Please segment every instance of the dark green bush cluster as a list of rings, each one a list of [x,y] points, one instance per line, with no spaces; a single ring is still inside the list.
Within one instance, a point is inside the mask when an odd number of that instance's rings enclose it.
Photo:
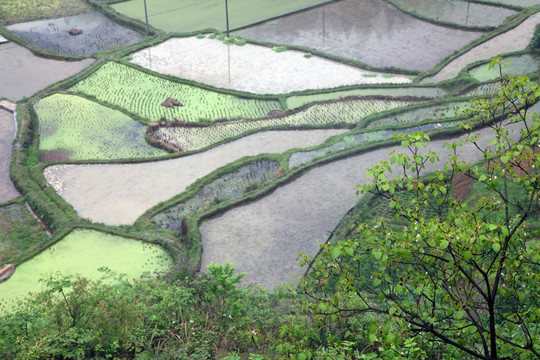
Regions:
[[[530,50],[534,53],[539,54],[540,54],[540,24],[538,24],[535,29],[533,36],[529,45]]]

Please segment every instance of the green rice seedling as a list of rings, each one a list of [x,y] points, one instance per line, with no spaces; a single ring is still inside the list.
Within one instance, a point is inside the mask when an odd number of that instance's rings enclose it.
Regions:
[[[282,45],[278,45],[280,46],[275,46],[271,49],[274,50],[276,52],[282,52],[287,50],[288,48],[289,47]]]
[[[94,97],[103,102],[126,109],[152,122],[163,118],[171,121],[175,118],[188,122],[213,122],[217,120],[246,119],[265,117],[271,110],[282,110],[279,101],[271,101],[242,98],[176,82],[157,76],[151,75],[128,66],[114,62],[108,62],[87,78],[73,86],[68,90]],[[180,102],[183,106],[165,107],[160,104],[170,96]]]
[[[40,148],[42,160],[46,161],[79,160],[105,160],[131,158],[150,158],[162,156],[168,154],[163,150],[152,147],[145,140],[146,127],[120,112],[75,95],[55,94],[48,97],[41,99],[35,107],[40,121]]]
[[[232,122],[203,127],[159,127],[151,134],[159,140],[172,145],[176,148],[185,151],[196,150],[209,147],[230,138],[234,138],[251,132],[280,127],[307,127],[340,126],[344,124],[355,124],[368,115],[411,104],[411,101],[399,100],[359,99],[357,100],[342,101],[311,106],[302,111],[276,118],[270,118],[261,120]]]
[[[252,191],[271,179],[278,173],[280,168],[277,162],[269,160],[258,160],[242,166],[233,171],[215,179],[200,188],[195,194],[173,206],[153,216],[151,220],[159,228],[171,230],[179,236],[182,232],[182,225],[189,215],[219,204],[224,201],[238,198],[247,192]]]
[[[459,102],[455,102],[429,106],[402,112],[398,114],[389,116],[374,120],[368,124],[367,128],[370,128],[382,126],[397,125],[413,124],[430,119],[436,120],[440,119],[456,117],[458,110],[466,108],[470,105],[469,101],[461,101]]]

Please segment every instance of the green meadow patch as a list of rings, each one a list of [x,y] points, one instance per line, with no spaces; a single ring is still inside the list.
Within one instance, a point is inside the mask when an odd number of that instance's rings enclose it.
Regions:
[[[154,76],[125,65],[114,62],[109,62],[100,67],[96,72],[73,86],[69,90],[94,97],[103,102],[126,109],[152,122],[162,119],[171,120],[175,118],[188,122],[208,122],[226,119],[250,119],[264,117],[272,110],[282,110],[279,101],[271,101],[241,98],[237,96],[215,92],[194,86],[178,83],[158,76]],[[173,98],[180,102],[182,106],[165,107],[160,104],[169,97]]]
[[[83,160],[105,160],[135,158],[150,158],[168,154],[163,150],[153,147],[146,142],[145,137],[146,127],[119,111],[112,109],[78,96],[63,94],[54,94],[39,101],[35,108],[38,114],[40,123],[40,144],[41,160],[46,161]]]
[[[48,242],[48,237],[44,228],[38,221],[34,219],[22,201],[0,207],[0,266],[7,263],[17,263],[28,254],[42,247]]]
[[[91,11],[91,7],[83,0],[2,0],[0,3],[0,24],[5,25],[42,19],[58,18],[66,16],[79,14],[85,12]]]

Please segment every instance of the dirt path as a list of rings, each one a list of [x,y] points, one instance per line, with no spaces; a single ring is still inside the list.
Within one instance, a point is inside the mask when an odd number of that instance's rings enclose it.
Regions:
[[[355,188],[358,184],[369,183],[365,176],[367,170],[381,160],[388,159],[389,151],[402,149],[397,147],[374,150],[368,153],[329,164],[310,171],[295,181],[280,188],[271,194],[257,201],[241,207],[232,209],[221,216],[204,223],[200,228],[203,242],[202,269],[211,263],[221,264],[228,261],[238,266],[238,272],[247,272],[244,284],[259,284],[268,289],[273,289],[284,283],[297,283],[304,269],[300,268],[297,259],[298,253],[315,254],[344,215],[359,200]],[[448,151],[441,148],[446,141],[434,141],[430,147],[439,154],[442,161],[429,165],[429,170],[439,169],[448,155]],[[465,160],[472,161],[480,159],[482,155],[472,146],[466,146],[462,152]],[[483,142],[487,143],[488,136],[483,136]]]
[[[458,57],[447,65],[434,76],[422,80],[422,83],[434,83],[453,78],[467,65],[476,61],[489,59],[503,53],[511,52],[525,49],[532,38],[536,25],[540,23],[540,13],[536,13],[523,22],[515,28],[491,39],[475,47],[469,51]]]
[[[273,131],[258,133],[201,153],[172,160],[137,164],[111,165],[59,165],[46,168],[44,175],[66,201],[72,205],[81,217],[111,225],[130,225],[143,213],[151,207],[180,193],[197,179],[208,174],[216,169],[242,157],[265,153],[280,153],[292,148],[312,146],[320,143],[330,136],[343,132],[343,130],[314,130],[310,131]]]

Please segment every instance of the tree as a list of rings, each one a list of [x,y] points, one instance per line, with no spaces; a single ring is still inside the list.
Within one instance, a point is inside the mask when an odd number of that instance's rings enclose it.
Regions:
[[[384,338],[375,328],[368,338],[381,349],[399,348],[398,336],[404,333],[430,343],[471,358],[490,360],[540,358],[540,245],[539,236],[540,155],[537,150],[540,145],[540,122],[536,113],[531,113],[530,107],[540,98],[540,88],[525,77],[501,77],[498,90],[492,99],[475,100],[465,113],[471,121],[462,125],[468,136],[445,146],[451,153],[442,170],[425,175],[426,164],[438,160],[438,156],[428,146],[429,137],[421,133],[397,136],[406,151],[391,153],[390,162],[383,161],[367,172],[373,184],[359,188],[359,192],[376,195],[385,201],[395,220],[384,218],[372,224],[360,224],[355,227],[355,235],[336,244],[328,245],[315,260],[305,256],[304,263],[312,263],[311,275],[305,279],[302,288],[313,301],[310,308],[321,318],[330,317],[340,320],[371,312],[386,317],[391,321],[393,330],[386,330]],[[460,151],[468,143],[482,154],[483,162],[472,164],[463,161]],[[474,191],[467,199],[457,196],[455,186],[457,178],[468,179]],[[479,126],[492,128],[493,137],[486,146],[474,130]],[[398,350],[377,356],[402,358]],[[494,59],[492,66],[502,67],[500,59]],[[371,272],[366,275],[365,267],[370,267]]]

